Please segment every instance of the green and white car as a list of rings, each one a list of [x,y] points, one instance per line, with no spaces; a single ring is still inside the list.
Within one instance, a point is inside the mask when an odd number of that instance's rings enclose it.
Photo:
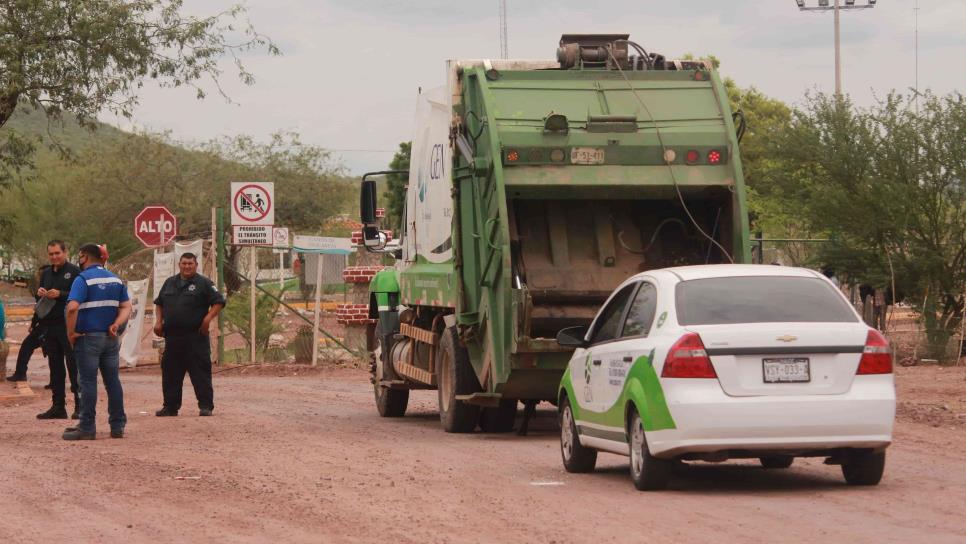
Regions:
[[[758,458],[765,468],[788,468],[796,457],[826,457],[829,464],[840,464],[847,483],[872,486],[881,480],[895,414],[895,393],[889,344],[879,332],[865,325],[839,290],[820,273],[799,268],[753,265],[707,265],[654,270],[631,277],[615,290],[589,326],[561,330],[557,342],[576,348],[559,387],[562,459],[568,472],[592,472],[599,451],[631,456],[630,474],[637,489],[661,489],[668,484],[674,462],[681,460],[721,461],[737,458]]]

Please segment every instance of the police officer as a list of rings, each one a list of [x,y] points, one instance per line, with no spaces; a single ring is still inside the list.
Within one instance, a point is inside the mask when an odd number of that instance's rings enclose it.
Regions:
[[[154,300],[156,321],[154,333],[165,338],[165,348],[161,363],[163,396],[163,407],[155,413],[157,417],[177,416],[181,406],[184,375],[188,372],[198,403],[200,416],[211,416],[214,409],[209,336],[210,323],[225,305],[225,300],[209,279],[197,273],[197,257],[192,253],[183,253],[179,260],[179,274],[168,278],[161,287],[158,297]]]
[[[71,391],[74,395],[74,408],[73,419],[77,418],[79,409],[77,371],[72,348],[68,340],[65,313],[67,303],[72,284],[81,272],[80,268],[68,262],[65,243],[60,240],[51,240],[46,247],[50,266],[45,268],[40,278],[40,286],[37,292],[40,301],[35,312],[37,323],[35,328],[43,338],[42,344],[47,355],[50,372],[50,382],[52,394],[52,405],[49,410],[37,415],[37,419],[67,419],[65,381],[69,377]]]

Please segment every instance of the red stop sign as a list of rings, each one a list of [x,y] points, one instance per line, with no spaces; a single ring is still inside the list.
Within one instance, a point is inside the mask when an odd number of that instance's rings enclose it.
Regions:
[[[134,226],[135,237],[148,247],[156,247],[163,246],[172,241],[177,233],[177,218],[165,206],[147,206],[135,217]]]

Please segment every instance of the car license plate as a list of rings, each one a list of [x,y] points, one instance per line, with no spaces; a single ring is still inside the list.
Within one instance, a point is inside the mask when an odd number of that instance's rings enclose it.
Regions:
[[[605,155],[604,149],[600,148],[575,147],[571,149],[571,164],[590,165],[598,165],[604,163]]]
[[[763,358],[763,374],[765,383],[798,383],[810,381],[810,364],[808,358]]]

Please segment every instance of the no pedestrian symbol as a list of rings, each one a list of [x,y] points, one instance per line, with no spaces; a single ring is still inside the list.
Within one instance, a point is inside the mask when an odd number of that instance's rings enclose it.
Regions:
[[[231,187],[231,209],[232,225],[274,225],[274,184],[270,182],[249,183],[241,182],[232,182]]]

